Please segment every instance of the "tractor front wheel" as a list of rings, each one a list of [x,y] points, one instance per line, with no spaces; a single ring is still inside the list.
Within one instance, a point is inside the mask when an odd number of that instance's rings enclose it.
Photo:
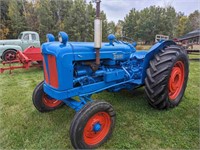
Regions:
[[[76,114],[71,124],[70,131],[70,136],[71,142],[74,148],[77,149],[93,149],[100,146],[102,144],[108,140],[112,133],[114,128],[115,122],[115,113],[112,106],[108,103],[103,101],[94,101],[96,102],[91,102],[87,104],[78,112]]]
[[[180,102],[184,94],[187,84],[189,70],[189,66],[188,57],[186,51],[182,48],[178,46],[174,45],[172,45],[162,50],[157,54],[155,56],[150,62],[150,65],[146,72],[147,74],[146,78],[145,79],[145,91],[148,97],[148,100],[149,104],[155,108],[160,109],[164,109],[171,108],[177,106]]]
[[[37,85],[33,93],[32,100],[34,105],[38,111],[42,112],[46,112],[54,110],[59,108],[65,104],[62,101],[58,100],[56,100],[52,98],[45,93],[44,94],[43,87],[44,81],[43,81]]]

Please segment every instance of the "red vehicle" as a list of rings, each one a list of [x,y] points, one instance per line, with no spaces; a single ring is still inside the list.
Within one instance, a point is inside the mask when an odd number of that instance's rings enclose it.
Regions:
[[[16,54],[16,59],[11,61],[3,61],[2,64],[4,65],[8,64],[9,66],[1,68],[0,69],[0,73],[2,73],[6,70],[10,70],[10,74],[11,72],[11,70],[17,69],[21,68],[28,69],[31,67],[38,67],[42,66],[42,60],[43,60],[40,48],[38,47],[31,46],[29,47],[22,52],[23,51],[17,51]],[[19,63],[22,65],[18,66],[12,66],[14,65],[11,65],[15,63]],[[38,63],[33,63],[33,62],[37,62]]]

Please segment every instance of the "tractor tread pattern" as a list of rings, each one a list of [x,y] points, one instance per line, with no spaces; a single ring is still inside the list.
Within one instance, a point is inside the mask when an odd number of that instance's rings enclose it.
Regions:
[[[177,57],[183,57],[187,62],[185,63],[189,64],[188,63],[188,57],[184,49],[176,45],[172,45],[164,49],[160,50],[158,54],[155,54],[153,59],[149,62],[149,67],[146,71],[145,86],[145,91],[148,98],[148,103],[155,108],[160,109],[164,109],[171,108],[177,106],[180,101],[180,100],[175,103],[173,103],[169,100],[168,95],[168,82],[172,67],[173,67],[173,63],[176,61]],[[188,76],[188,72],[185,79],[185,85],[186,86]],[[184,88],[183,93],[185,89],[186,88],[184,86]],[[188,70],[188,69],[189,68],[185,69]]]

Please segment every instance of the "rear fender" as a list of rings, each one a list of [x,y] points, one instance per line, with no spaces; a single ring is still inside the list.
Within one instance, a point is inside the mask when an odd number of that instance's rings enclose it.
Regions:
[[[10,49],[14,50],[17,50],[22,51],[22,48],[20,46],[14,45],[0,45],[0,56],[2,56],[3,52],[7,50],[12,50]]]
[[[145,56],[144,61],[142,75],[142,84],[144,84],[144,81],[146,77],[146,71],[149,66],[150,60],[152,60],[155,54],[156,54],[160,51],[168,46],[172,45],[176,45],[176,43],[170,40],[166,40],[168,41],[161,41],[152,46],[148,51],[148,52]]]

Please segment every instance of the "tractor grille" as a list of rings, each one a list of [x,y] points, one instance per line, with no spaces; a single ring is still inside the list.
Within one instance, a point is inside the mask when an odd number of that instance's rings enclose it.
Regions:
[[[43,64],[44,76],[46,83],[49,83],[49,80],[46,66],[45,59],[43,59]]]
[[[46,83],[50,84],[52,87],[57,88],[58,88],[58,75],[57,71],[56,60],[55,56],[51,55],[47,55],[47,58],[46,56],[44,62],[43,60],[44,64],[44,75]]]

